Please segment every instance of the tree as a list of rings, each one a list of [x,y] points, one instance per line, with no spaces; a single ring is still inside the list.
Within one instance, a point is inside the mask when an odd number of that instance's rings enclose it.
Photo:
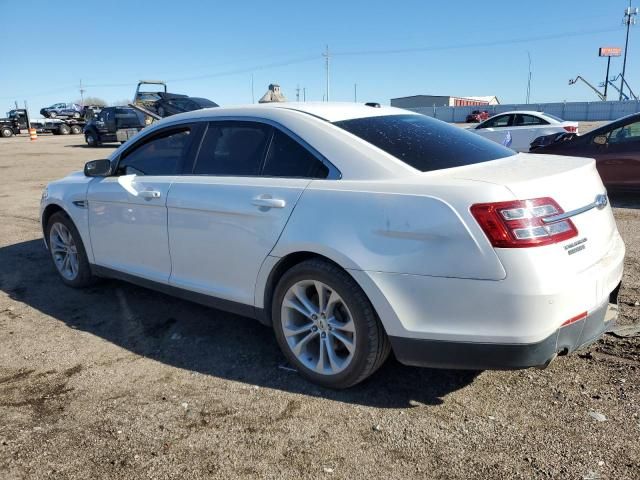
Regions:
[[[107,106],[107,102],[100,98],[96,97],[85,97],[84,100],[84,105],[93,105],[103,107]],[[82,99],[79,99],[74,102],[78,104],[79,104],[83,103]]]
[[[122,99],[124,100],[115,101],[110,103],[110,106],[125,106],[131,103],[131,99]]]

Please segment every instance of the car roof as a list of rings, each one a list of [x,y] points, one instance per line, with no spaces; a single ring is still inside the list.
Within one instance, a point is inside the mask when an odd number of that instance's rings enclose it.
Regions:
[[[205,118],[212,115],[219,116],[229,115],[256,116],[269,115],[276,109],[282,109],[305,113],[320,119],[331,122],[368,117],[407,114],[419,115],[417,113],[389,106],[382,106],[376,107],[368,106],[363,103],[343,102],[283,102],[281,103],[272,103],[217,107],[213,109],[203,109],[185,113],[178,115],[181,120]],[[168,118],[179,118],[174,116]]]

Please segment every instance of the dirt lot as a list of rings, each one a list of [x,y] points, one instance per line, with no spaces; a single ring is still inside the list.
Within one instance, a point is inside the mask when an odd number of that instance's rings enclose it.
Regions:
[[[38,218],[39,194],[46,183],[82,166],[86,160],[107,156],[111,148],[89,149],[82,146],[82,138],[41,136],[35,143],[24,137],[0,140],[0,456],[0,479],[155,478],[442,478],[453,479],[486,478],[640,479],[640,336],[621,338],[609,335],[582,353],[560,358],[546,370],[480,373],[407,368],[391,359],[370,381],[342,393],[317,388],[287,369],[270,330],[251,320],[213,310],[119,282],[106,281],[84,292],[67,288],[58,280],[42,244]],[[621,301],[623,326],[640,322],[640,200],[629,197],[614,198],[616,219],[628,249]]]

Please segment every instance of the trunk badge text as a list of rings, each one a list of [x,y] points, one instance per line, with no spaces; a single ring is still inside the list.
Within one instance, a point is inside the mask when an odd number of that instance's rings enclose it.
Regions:
[[[567,251],[568,255],[573,255],[573,254],[585,249],[586,247],[585,243],[587,242],[587,237],[580,239],[569,244],[564,246],[564,249]],[[606,195],[605,197],[605,203],[606,201]]]

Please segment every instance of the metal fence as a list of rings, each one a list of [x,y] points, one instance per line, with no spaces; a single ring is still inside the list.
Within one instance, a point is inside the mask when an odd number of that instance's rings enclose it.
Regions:
[[[545,112],[570,121],[594,121],[613,120],[632,113],[640,112],[640,101],[601,101],[597,102],[569,102],[525,104],[510,104],[479,106],[469,106],[451,107],[447,106],[414,108],[408,109],[416,112],[448,122],[464,123],[468,114],[475,110],[487,110],[491,115],[514,110],[525,110]]]

